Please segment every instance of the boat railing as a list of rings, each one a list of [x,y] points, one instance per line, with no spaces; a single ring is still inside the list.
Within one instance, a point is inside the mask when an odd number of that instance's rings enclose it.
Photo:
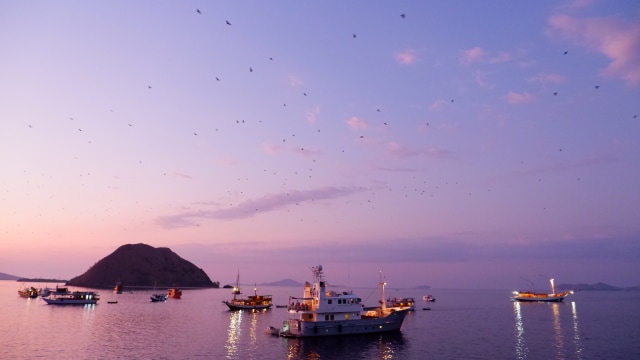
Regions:
[[[309,311],[311,310],[311,306],[310,304],[300,303],[290,303],[288,306],[288,310],[291,311],[299,312],[300,311]]]

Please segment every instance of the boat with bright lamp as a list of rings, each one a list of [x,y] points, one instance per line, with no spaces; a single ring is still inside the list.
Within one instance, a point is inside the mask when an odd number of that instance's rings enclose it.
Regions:
[[[558,293],[555,292],[554,279],[550,279],[551,289],[551,293],[542,293],[531,291],[513,291],[513,296],[511,297],[511,301],[528,302],[560,302],[564,300],[564,298],[573,293],[571,290]]]
[[[238,297],[241,293],[239,285],[239,272],[238,274],[236,283],[232,290],[233,298],[230,300],[225,300],[221,302],[228,306],[230,310],[266,310],[272,307],[272,295],[257,295],[257,286],[254,285],[254,295],[250,295],[245,298]]]
[[[47,304],[52,305],[95,305],[99,299],[99,295],[92,291],[76,291],[72,292],[56,295],[58,294],[53,293],[48,297],[44,297],[42,298]]]
[[[380,282],[380,293],[379,307],[365,308],[360,298],[351,292],[340,292],[328,289],[328,285],[324,278],[322,265],[319,265],[311,268],[314,280],[313,285],[308,282],[305,283],[302,297],[290,297],[288,311],[296,316],[282,322],[282,327],[277,331],[280,336],[294,338],[359,334],[390,332],[399,330],[408,311],[388,309],[385,302],[384,289],[386,283]],[[271,327],[266,330],[272,334],[276,333],[275,327]]]

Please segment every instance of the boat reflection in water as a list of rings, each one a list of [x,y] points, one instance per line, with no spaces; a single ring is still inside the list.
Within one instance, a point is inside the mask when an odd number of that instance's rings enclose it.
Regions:
[[[257,310],[253,311],[240,311],[228,312],[229,316],[229,327],[227,331],[227,340],[225,346],[227,358],[241,358],[243,354],[252,353],[258,354],[258,336],[262,337],[265,336],[263,331],[258,331],[258,317],[264,314],[265,310]],[[249,320],[249,326],[247,330],[246,323]],[[248,329],[249,333],[245,333]]]
[[[286,358],[291,359],[337,359],[344,358],[345,354],[349,354],[349,358],[368,359],[403,359],[407,357],[405,350],[406,343],[402,332],[387,332],[385,333],[361,334],[357,335],[320,337],[298,338],[279,338],[285,343],[288,350]]]
[[[536,357],[551,355],[545,352],[549,350],[530,347],[526,343],[535,344],[548,343],[553,344],[553,358],[573,358],[582,359],[583,350],[578,323],[577,311],[575,301],[569,304],[565,304],[558,302],[543,304],[513,302],[515,322],[514,332],[515,336],[514,349],[516,359],[538,358]],[[572,334],[574,349],[573,353],[567,354],[567,347],[565,343],[565,337],[570,331]],[[562,325],[564,320],[566,324],[568,313],[567,305],[571,306],[572,329],[563,329]],[[544,322],[548,322],[548,326],[544,326]],[[525,323],[525,313],[528,317]],[[546,340],[547,336],[551,338]]]

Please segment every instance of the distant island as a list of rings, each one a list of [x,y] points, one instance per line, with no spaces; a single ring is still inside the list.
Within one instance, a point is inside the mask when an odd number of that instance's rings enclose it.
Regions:
[[[593,284],[560,284],[555,287],[558,289],[566,290],[583,291],[640,291],[640,286],[626,287],[619,287],[608,284],[601,282]]]
[[[286,279],[285,279],[273,282],[259,284],[259,285],[266,286],[283,286],[300,287],[304,285],[304,284],[288,278]]]
[[[19,278],[15,281],[20,282],[30,282],[49,283],[66,283],[67,281],[68,280],[58,279],[54,279],[36,278]]]

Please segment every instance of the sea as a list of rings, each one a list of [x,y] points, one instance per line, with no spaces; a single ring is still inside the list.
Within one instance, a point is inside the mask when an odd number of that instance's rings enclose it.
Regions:
[[[97,305],[64,306],[48,305],[41,299],[25,299],[18,296],[17,290],[25,285],[39,287],[55,287],[55,284],[21,283],[13,281],[0,281],[0,359],[52,358],[63,359],[495,359],[640,359],[640,291],[581,291],[569,296],[563,303],[519,303],[510,301],[511,290],[415,289],[386,288],[387,297],[415,297],[417,310],[408,314],[399,332],[381,334],[307,339],[288,339],[270,335],[265,331],[268,326],[278,326],[290,316],[284,308],[275,308],[265,311],[229,311],[221,301],[232,297],[230,289],[183,289],[182,298],[158,303],[150,303],[151,290],[125,290],[121,295],[109,290],[97,290],[101,298]],[[272,294],[275,304],[286,304],[290,296],[302,296],[302,287],[274,287],[264,286],[259,288],[259,294]],[[375,306],[379,299],[379,288],[353,288],[353,292],[359,296],[367,306]],[[422,295],[434,295],[436,302],[423,302]],[[243,293],[253,293],[253,286],[244,286]]]

